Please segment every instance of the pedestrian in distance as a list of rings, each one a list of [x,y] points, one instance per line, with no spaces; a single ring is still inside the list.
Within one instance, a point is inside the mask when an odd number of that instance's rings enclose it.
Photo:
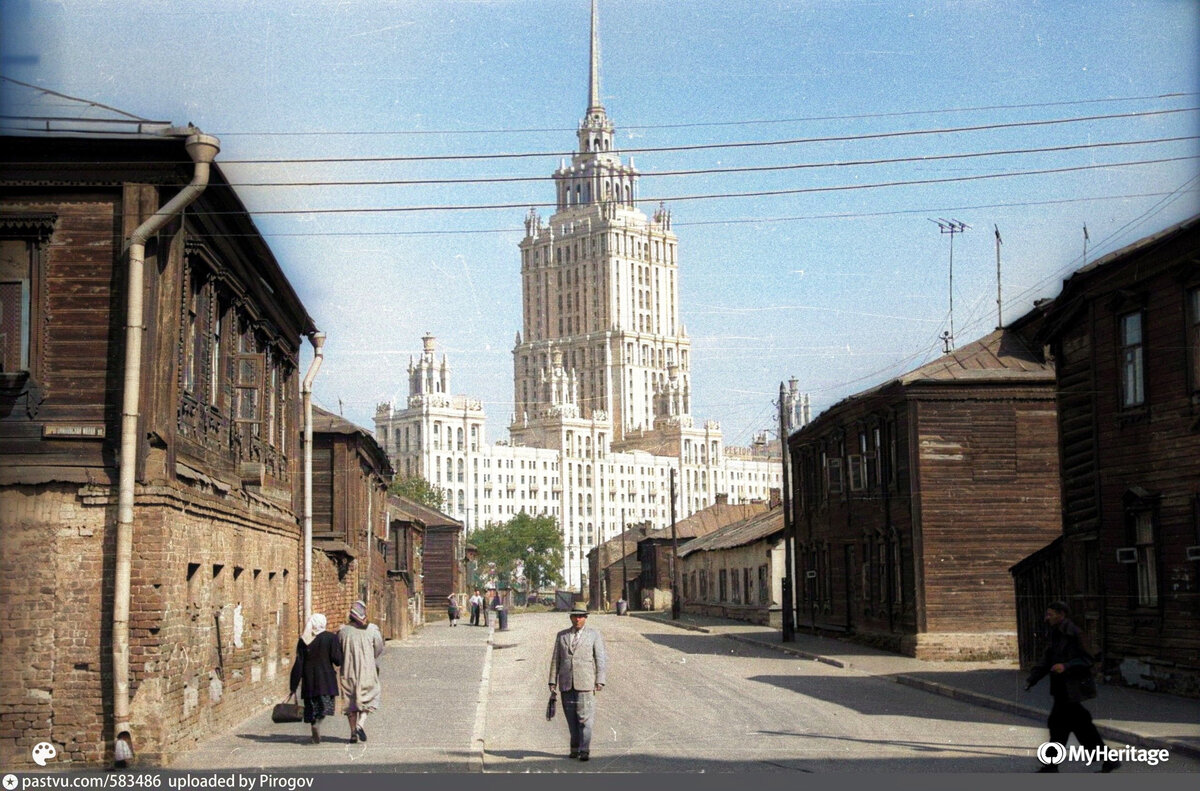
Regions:
[[[498,611],[502,604],[502,600],[497,589],[493,594],[492,598],[487,608],[487,612],[485,616],[489,626],[493,628],[498,626]]]
[[[366,603],[357,600],[352,606],[349,613],[349,622],[339,630],[338,637],[343,655],[340,683],[341,693],[345,700],[344,710],[347,717],[352,743],[367,740],[364,724],[369,713],[378,709],[381,697],[381,687],[377,661],[384,651],[385,643],[377,626],[368,622]]]
[[[570,758],[589,761],[595,709],[595,695],[605,687],[607,658],[603,638],[597,630],[587,627],[588,610],[578,607],[570,611],[571,627],[556,634],[549,671],[549,686],[552,693],[557,690],[561,695],[563,713],[570,731]]]
[[[303,701],[303,721],[311,725],[311,743],[320,744],[320,725],[324,717],[335,715],[335,701],[339,691],[337,667],[343,664],[343,653],[341,643],[333,633],[326,631],[327,619],[323,614],[315,613],[310,616],[296,647],[296,657],[291,670],[289,688],[294,696],[298,686],[300,697]]]
[[[460,614],[457,600],[454,594],[450,594],[447,598],[447,612],[451,628],[457,626]]]
[[[1089,712],[1081,702],[1096,696],[1092,669],[1094,658],[1084,649],[1082,632],[1069,618],[1068,606],[1060,600],[1048,604],[1044,615],[1047,631],[1047,645],[1041,661],[1031,669],[1025,688],[1028,692],[1044,677],[1049,675],[1053,704],[1048,719],[1050,742],[1060,744],[1064,749],[1072,732],[1083,747],[1089,750],[1104,747],[1104,742]],[[1103,760],[1100,772],[1109,773],[1120,767],[1121,761]],[[1041,772],[1058,772],[1058,765],[1048,762],[1036,771]]]
[[[470,614],[470,624],[473,626],[480,626],[480,619],[483,607],[484,600],[479,590],[475,590],[469,600]]]

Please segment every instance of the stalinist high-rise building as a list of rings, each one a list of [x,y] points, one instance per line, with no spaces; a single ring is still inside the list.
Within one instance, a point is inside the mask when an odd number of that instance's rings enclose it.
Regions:
[[[448,359],[436,360],[435,338],[426,335],[422,355],[409,365],[409,397],[406,404],[380,404],[375,417],[378,438],[399,474],[420,475],[446,492],[446,511],[467,523],[468,529],[507,520],[521,511],[555,516],[563,530],[566,585],[578,589],[586,583],[586,551],[620,532],[622,524],[650,520],[657,528],[670,525],[670,472],[676,477],[676,515],[679,520],[723,498],[734,503],[766,498],[782,481],[778,453],[761,437],[749,448],[725,447],[719,423],[693,419],[690,342],[679,309],[679,241],[671,228],[671,213],[661,206],[649,218],[637,206],[638,170],[614,148],[614,126],[600,100],[597,16],[593,0],[587,109],[577,132],[578,151],[554,173],[557,210],[546,220],[534,209],[525,217],[525,238],[521,241],[522,323],[514,344],[514,414],[508,443],[487,444],[484,413],[480,401],[450,394]],[[794,427],[803,422],[805,406],[793,383]]]

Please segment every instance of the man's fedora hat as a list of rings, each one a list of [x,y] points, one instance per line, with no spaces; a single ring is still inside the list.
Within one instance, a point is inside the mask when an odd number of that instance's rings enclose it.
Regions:
[[[570,611],[569,615],[574,616],[582,616],[587,617],[589,613],[588,609],[584,607],[580,607],[576,606]]]

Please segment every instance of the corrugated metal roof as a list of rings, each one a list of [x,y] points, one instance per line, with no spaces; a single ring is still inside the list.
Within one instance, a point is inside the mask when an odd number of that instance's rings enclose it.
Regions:
[[[784,512],[782,507],[776,507],[765,512],[726,526],[705,535],[689,541],[678,549],[681,557],[697,551],[711,551],[745,546],[769,537],[784,530]]]
[[[625,557],[636,557],[637,542],[647,535],[648,529],[646,523],[627,528],[624,532],[602,543],[596,548],[599,568],[604,569],[621,560],[622,534],[624,537]]]
[[[400,516],[412,520],[419,521],[427,527],[448,526],[463,526],[461,522],[437,510],[400,496],[392,495],[389,499],[389,505],[397,510]]]
[[[360,434],[372,436],[367,430],[351,422],[340,416],[313,404],[313,430],[317,433]]]
[[[822,415],[832,412],[838,407],[881,392],[894,385],[907,386],[920,383],[1031,382],[1053,382],[1055,378],[1053,363],[1044,361],[1027,346],[1018,333],[1003,327],[974,342],[967,344],[900,376],[845,398],[824,411]]]
[[[898,381],[905,385],[920,381],[1029,379],[1034,380],[1054,380],[1054,366],[1041,360],[1038,355],[1031,351],[1017,334],[1004,329],[998,329],[983,338],[954,350],[947,354],[900,377]]]
[[[749,518],[767,510],[767,504],[760,502],[743,504],[714,504],[676,523],[676,535],[679,540],[691,539],[708,534],[726,525]],[[670,539],[672,535],[671,528],[667,527],[649,532],[646,537],[650,539]]]
[[[1186,229],[1200,221],[1200,215],[1194,215],[1188,219],[1148,236],[1142,238],[1126,246],[1104,256],[1078,269],[1072,276],[1084,274],[1123,258],[1143,248],[1148,247],[1161,240]]]

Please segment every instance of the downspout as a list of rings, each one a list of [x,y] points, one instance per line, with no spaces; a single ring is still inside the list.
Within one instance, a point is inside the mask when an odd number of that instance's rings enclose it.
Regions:
[[[128,263],[124,377],[119,457],[118,515],[116,533],[114,596],[112,626],[113,674],[113,721],[114,753],[121,761],[131,756],[129,673],[129,626],[131,603],[131,574],[133,535],[133,512],[137,454],[142,355],[142,339],[144,331],[144,283],[145,249],[147,241],[187,206],[196,200],[208,184],[211,164],[219,150],[218,138],[194,132],[184,141],[187,151],[195,166],[192,181],[132,233],[128,247]]]
[[[313,447],[312,416],[312,384],[323,360],[324,333],[317,332],[309,336],[314,352],[314,357],[302,382],[301,391],[304,426],[303,452],[304,456],[304,493],[303,516],[304,551],[303,572],[303,618],[306,623],[312,612],[312,451]]]

